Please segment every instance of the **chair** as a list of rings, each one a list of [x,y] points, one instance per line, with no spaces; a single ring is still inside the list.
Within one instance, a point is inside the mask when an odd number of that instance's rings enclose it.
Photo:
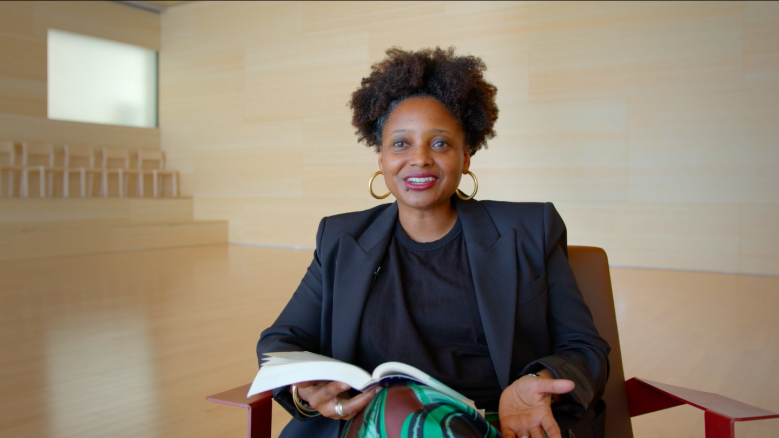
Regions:
[[[122,149],[107,148],[102,147],[102,167],[100,170],[101,176],[101,181],[100,192],[102,197],[108,197],[108,177],[113,174],[117,174],[119,197],[125,197],[127,189],[129,175],[139,175],[138,169],[130,169],[130,155],[128,150]],[[109,167],[112,161],[120,160],[120,165],[117,167]],[[138,191],[138,187],[136,187],[136,194]]]
[[[600,333],[611,344],[612,350],[609,357],[611,372],[603,398],[607,403],[606,438],[633,438],[631,417],[653,412],[684,404],[688,404],[704,410],[705,438],[735,438],[734,422],[774,418],[779,418],[779,414],[756,407],[720,395],[634,378],[625,382],[608,263],[606,253],[601,248],[577,246],[569,246],[569,257],[572,268],[585,300],[592,311],[594,322]],[[251,384],[206,397],[207,401],[239,407],[248,408],[248,438],[270,438],[271,398],[269,392],[256,395],[250,398],[245,397]]]
[[[155,198],[161,195],[159,186],[161,185],[161,178],[165,176],[170,176],[172,181],[172,197],[178,197],[178,172],[173,170],[165,170],[165,157],[164,152],[157,150],[138,150],[138,168],[139,172],[138,183],[138,192],[140,197],[144,197],[144,175],[152,174],[153,188],[153,195]],[[152,162],[154,167],[150,169],[144,169],[144,162]]]
[[[93,148],[89,147],[79,147],[64,145],[64,166],[62,170],[63,176],[63,197],[69,198],[69,177],[71,172],[78,172],[80,175],[80,197],[84,199],[87,195],[92,198],[94,174],[102,174],[103,170],[95,167],[95,156]],[[73,166],[73,159],[78,159],[87,160],[88,167],[77,167]],[[88,192],[87,191],[86,176],[89,175]]]
[[[2,172],[4,171],[8,172],[8,198],[13,197],[14,191],[14,186],[15,172],[23,172],[24,167],[16,164],[16,151],[15,144],[10,141],[2,141],[0,144],[0,156],[8,156],[8,158],[5,162],[5,164],[0,164],[0,195],[2,192]]]
[[[51,174],[57,170],[54,166],[55,155],[53,145],[49,144],[44,144],[38,145],[34,144],[22,143],[22,165],[24,168],[22,171],[21,192],[21,196],[25,198],[29,198],[29,174],[32,172],[38,172],[40,180],[40,197],[43,198],[47,197],[46,190],[46,176]],[[29,159],[33,157],[41,157],[48,161],[48,165],[31,165]],[[52,179],[49,177],[48,192],[48,196],[51,196],[53,189]]]

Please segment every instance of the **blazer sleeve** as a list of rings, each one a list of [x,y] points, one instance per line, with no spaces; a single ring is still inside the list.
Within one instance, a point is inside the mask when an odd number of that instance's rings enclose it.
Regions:
[[[308,351],[320,354],[320,338],[323,288],[322,255],[322,237],[324,233],[325,222],[327,218],[323,218],[320,222],[317,233],[317,245],[313,259],[296,291],[273,325],[262,332],[256,350],[259,363],[262,367],[262,358],[264,353],[290,351]],[[295,418],[304,421],[312,419],[299,414],[295,406],[288,386],[272,390],[273,398]]]
[[[603,394],[609,372],[608,356],[610,349],[609,345],[599,334],[593,322],[591,313],[581,294],[567,256],[566,229],[562,219],[552,204],[547,202],[544,209],[545,266],[548,285],[548,312],[547,319],[553,354],[539,359],[527,365],[519,376],[545,368],[549,369],[555,377],[572,380],[576,386],[572,392],[563,396],[564,400],[571,402],[576,410],[582,412],[590,407],[591,402]]]

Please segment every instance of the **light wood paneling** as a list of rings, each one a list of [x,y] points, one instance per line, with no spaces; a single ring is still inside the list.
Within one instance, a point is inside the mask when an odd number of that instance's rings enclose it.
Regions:
[[[0,55],[4,61],[0,65],[0,112],[29,116],[46,117],[46,92],[47,64],[45,42],[41,46],[41,40],[22,33],[9,33],[0,33]],[[15,5],[11,5],[8,9],[13,9]],[[15,14],[10,14],[12,18]]]
[[[767,91],[735,92],[631,99],[629,121],[630,166],[630,200],[636,202],[729,203],[779,204],[779,148],[776,141],[779,135],[779,90]]]
[[[17,142],[26,141],[42,143],[52,143],[58,146],[64,144],[92,147],[96,149],[104,147],[134,150],[141,149],[160,149],[160,131],[155,128],[144,128],[51,120],[44,117],[35,117],[13,114],[0,114],[0,131],[3,137]]]
[[[779,275],[779,233],[779,205],[744,205],[741,210],[740,245],[740,271],[745,272],[764,273],[774,275]]]
[[[160,50],[160,19],[158,14],[110,2],[72,1],[63,2],[57,1],[35,1],[34,4],[36,32],[45,38],[48,27],[113,40],[156,50]]]
[[[245,118],[251,121],[313,117],[339,112],[346,115],[345,107],[348,97],[361,78],[367,74],[366,67],[368,63],[368,34],[364,32],[354,33],[340,33],[324,34],[313,38],[306,36],[292,37],[246,48],[246,99]]]
[[[777,31],[777,22],[779,22],[779,3],[775,2],[753,1],[746,1],[745,5],[744,28],[744,84],[746,89],[779,89],[779,31]]]
[[[609,203],[581,202],[558,202],[556,206],[568,227],[569,244],[600,246],[608,251],[610,263],[619,265],[734,272],[739,272],[740,213],[737,206],[713,204],[653,203],[613,202]]]
[[[0,349],[14,353],[0,355],[0,391],[15,396],[0,398],[0,432],[1,436],[47,438],[70,437],[237,437],[245,435],[245,410],[206,403],[205,396],[249,382],[257,371],[255,346],[262,330],[272,324],[298,284],[311,260],[312,251],[223,245],[209,246],[0,262],[3,295],[0,310]],[[779,304],[779,278],[751,276],[614,268],[612,275],[626,377],[635,376],[714,392],[779,412],[779,322],[774,313]],[[702,412],[694,408],[679,407],[633,419],[636,438],[703,438]],[[738,438],[765,438],[779,435],[779,419],[736,424]],[[278,435],[290,416],[274,403],[273,437]]]
[[[779,147],[776,143],[779,100],[779,11],[773,3],[751,2],[302,2],[286,3],[192,2],[162,14],[161,91],[162,146],[187,169],[182,178],[185,192],[195,198],[195,218],[230,220],[230,242],[313,246],[315,228],[321,216],[379,204],[366,193],[365,183],[376,167],[376,154],[356,142],[346,101],[390,45],[411,49],[440,45],[482,57],[488,66],[487,77],[499,88],[497,137],[473,159],[472,169],[480,179],[479,199],[556,202],[569,225],[571,241],[607,247],[613,264],[775,274],[779,269],[775,253],[765,249],[779,246],[779,238],[767,230],[779,198]],[[743,216],[746,210],[757,212],[748,222]]]
[[[227,243],[227,223],[223,221],[181,221],[149,222],[113,220],[91,221],[82,219],[77,221],[15,224],[0,224],[0,241],[4,242],[0,250],[0,260],[17,260],[59,256],[125,251]]]
[[[182,4],[189,3],[189,1],[157,1],[153,0],[148,2],[151,3],[157,4],[161,6],[170,7],[177,6]]]
[[[316,244],[315,240],[316,228],[322,217],[350,211],[362,210],[374,206],[373,202],[354,199],[296,198],[194,198],[194,217],[200,220],[227,220],[230,226],[229,241],[235,243],[262,244],[313,248]],[[310,231],[312,222],[314,231]],[[275,230],[271,234],[268,230]]]
[[[180,127],[170,127],[160,130],[160,141],[166,144],[165,152],[166,160],[166,167],[170,169],[176,169],[179,173],[179,190],[180,196],[187,197],[191,197],[193,193],[192,186],[192,177],[194,170],[194,150],[192,146],[194,141],[193,130],[195,129],[191,126],[182,126]]]
[[[742,81],[742,42],[744,7],[741,2],[619,2],[549,2],[532,6],[531,35],[531,100],[547,100],[596,99],[664,94],[682,94],[740,89]]]
[[[129,221],[187,221],[192,219],[193,213],[193,199],[182,198],[174,199],[137,199],[129,198],[87,199],[71,198],[69,199],[6,199],[0,200],[0,224],[37,223],[43,222],[112,220]]]
[[[49,1],[21,2],[0,2],[0,101],[0,137],[16,141],[37,141],[58,144],[70,144],[76,146],[140,148],[159,148],[159,133],[158,129],[125,127],[49,120],[47,116],[47,29],[53,28],[160,50],[160,15],[112,2],[67,1],[63,2]]]

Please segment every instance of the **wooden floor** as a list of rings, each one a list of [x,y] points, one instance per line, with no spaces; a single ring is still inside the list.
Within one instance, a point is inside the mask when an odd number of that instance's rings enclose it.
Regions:
[[[0,437],[244,437],[245,417],[243,410],[205,403],[204,396],[250,381],[257,368],[254,347],[262,329],[272,322],[300,280],[311,256],[310,251],[219,245],[0,262]],[[637,376],[717,392],[779,412],[779,278],[619,268],[612,271],[627,376]],[[696,409],[682,407],[633,419],[637,438],[703,437],[702,415]],[[772,420],[736,426],[738,437],[779,437],[779,421]],[[274,435],[289,418],[281,409],[275,409]]]

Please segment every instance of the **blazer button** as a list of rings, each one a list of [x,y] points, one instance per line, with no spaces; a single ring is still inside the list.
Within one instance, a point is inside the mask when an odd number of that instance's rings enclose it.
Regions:
[[[570,429],[569,428],[568,434],[568,438],[576,438],[576,436],[574,432]]]

